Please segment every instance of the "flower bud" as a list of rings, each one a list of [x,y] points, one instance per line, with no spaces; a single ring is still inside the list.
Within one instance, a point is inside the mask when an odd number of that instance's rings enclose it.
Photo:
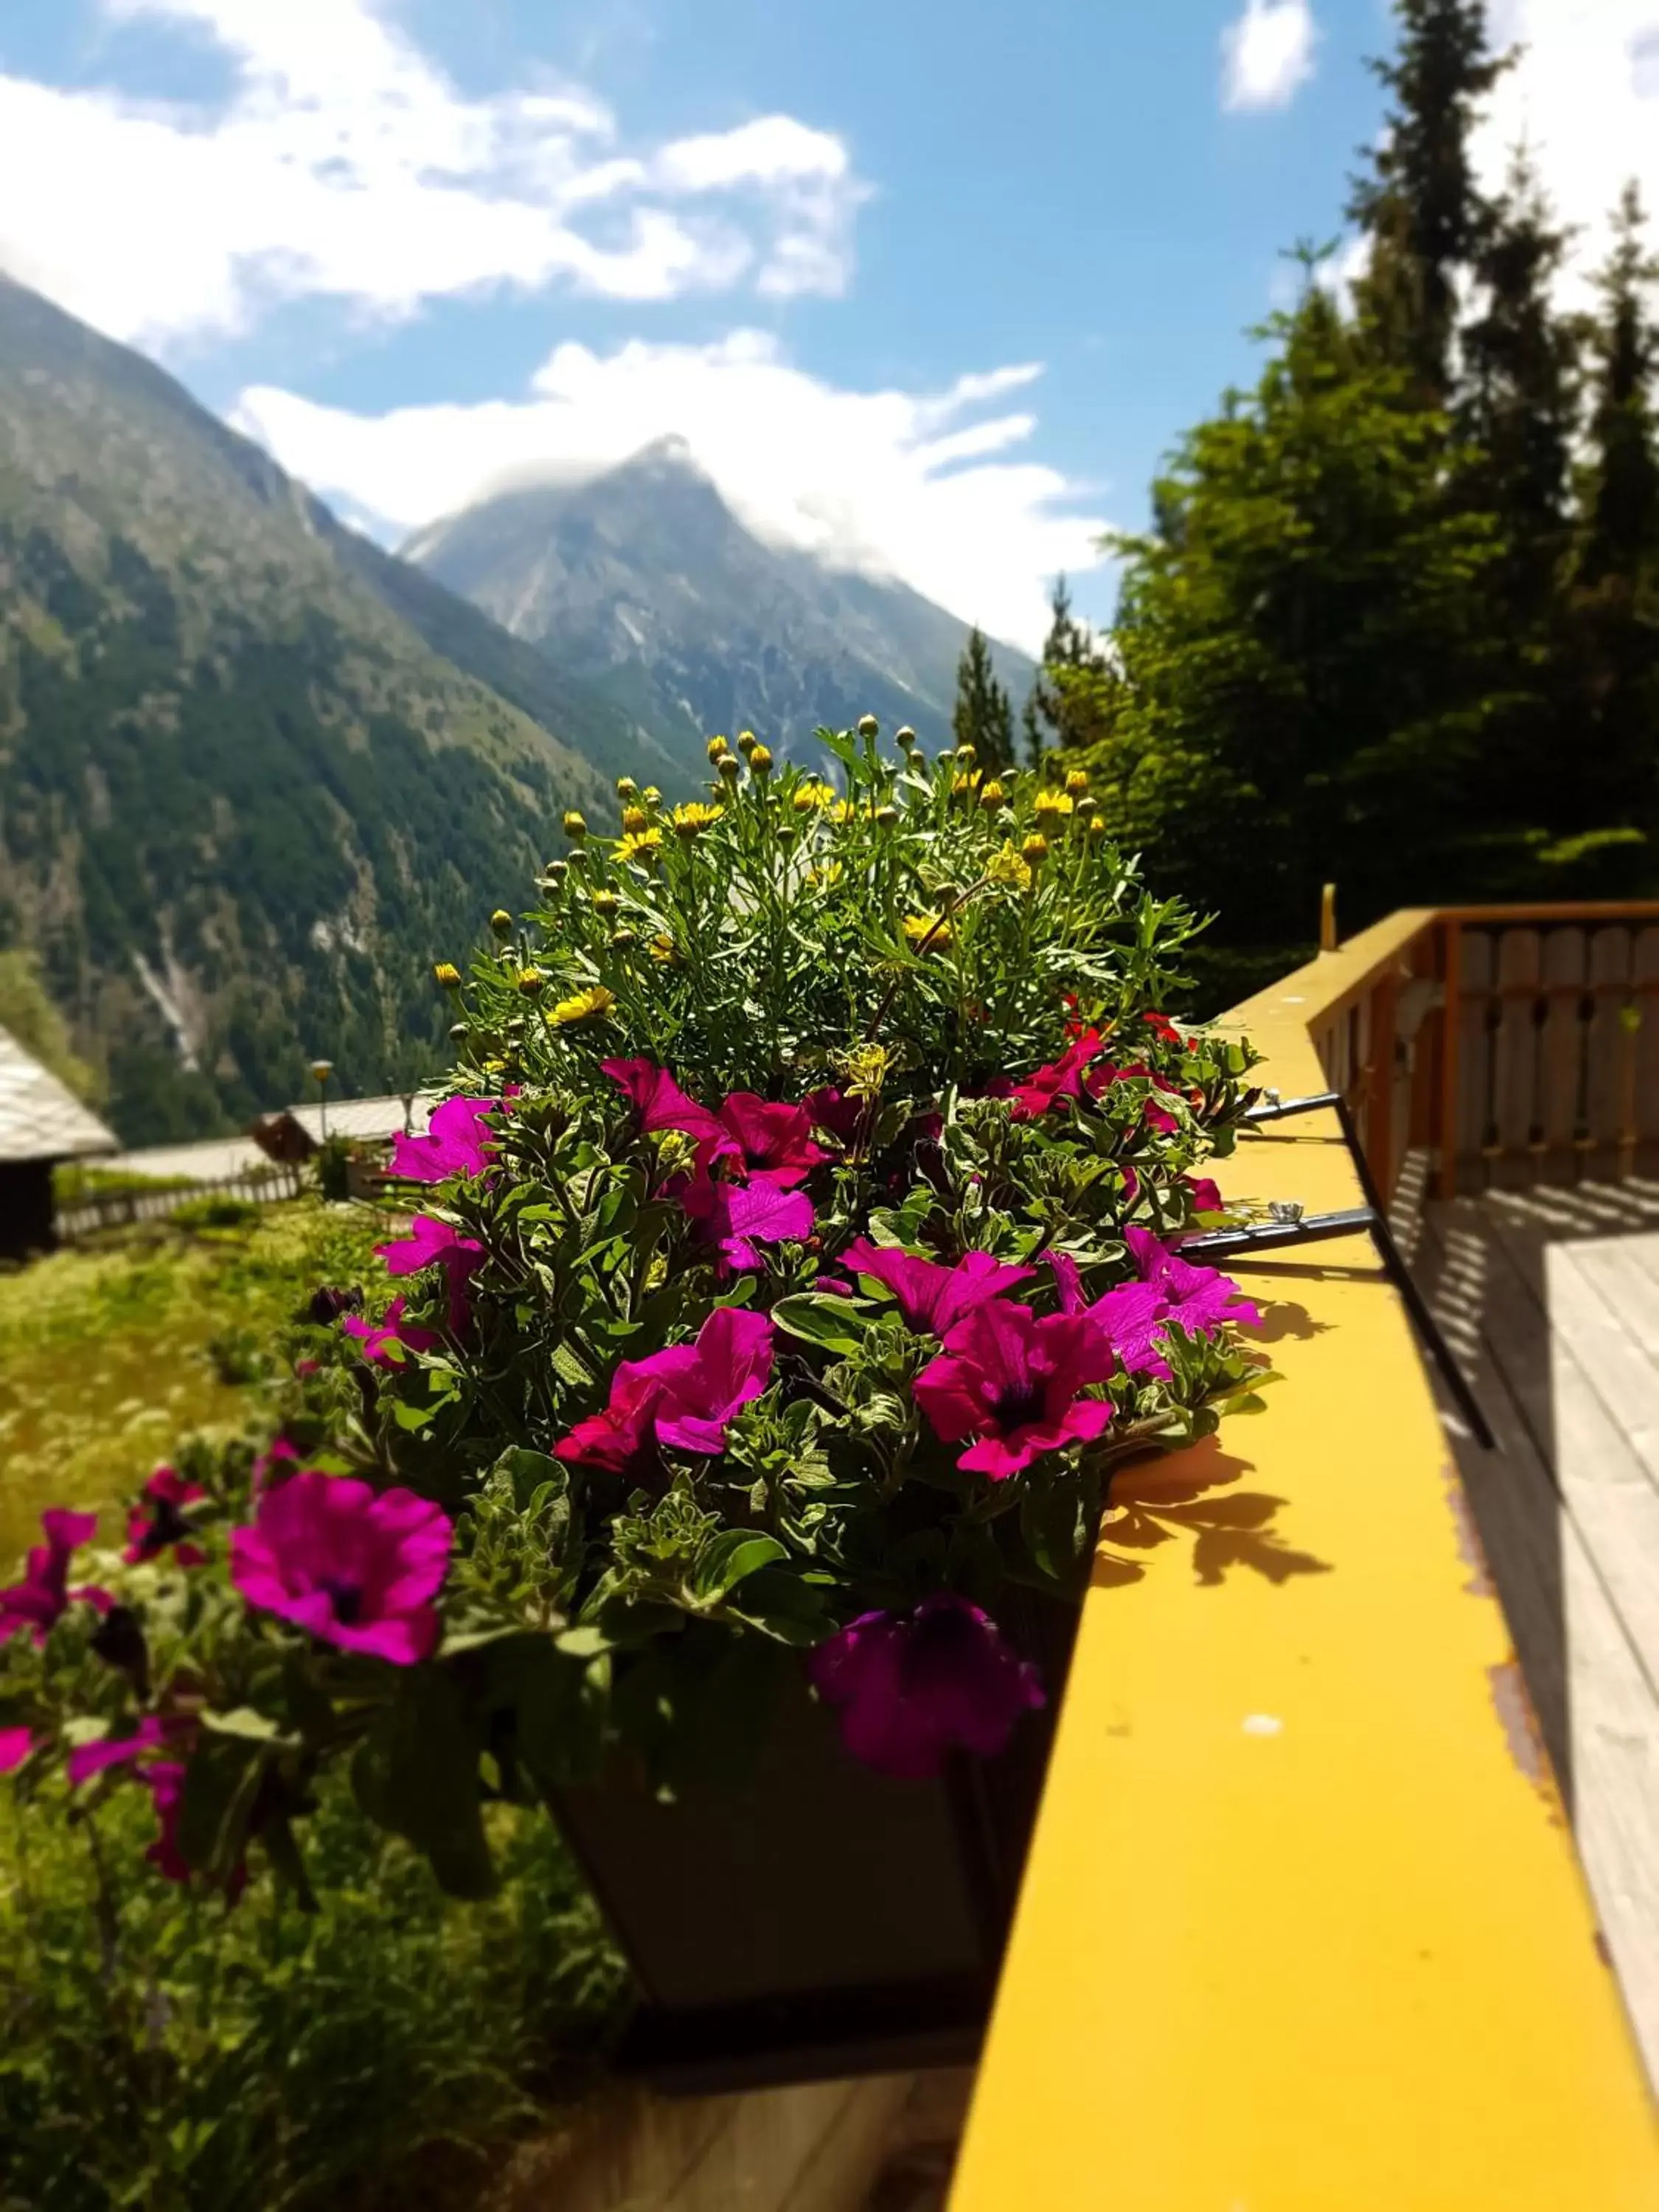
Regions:
[[[580,811],[573,810],[565,813],[562,819],[562,828],[567,838],[578,844],[587,835],[587,827],[584,817]]]
[[[751,772],[756,777],[763,777],[770,774],[773,763],[773,757],[769,748],[763,744],[757,743],[752,745],[749,754],[749,763]]]
[[[611,948],[619,951],[628,950],[637,942],[637,933],[630,927],[621,927],[612,932],[609,941]]]
[[[708,738],[706,750],[710,763],[716,763],[730,751],[728,741],[723,734],[718,734]]]
[[[872,739],[878,736],[879,726],[878,720],[874,715],[866,714],[860,718],[857,725],[857,732],[860,737],[866,739]]]
[[[1090,785],[1090,779],[1086,770],[1078,768],[1069,771],[1065,779],[1065,790],[1074,799],[1079,799],[1088,794]]]
[[[977,749],[971,744],[963,744],[957,747],[954,757],[964,769],[972,767],[977,758]]]
[[[554,888],[561,888],[568,872],[567,864],[562,859],[550,861],[544,872],[544,878],[550,881]]]
[[[584,846],[576,846],[568,855],[568,866],[585,872],[589,865],[589,853]]]
[[[624,832],[636,834],[646,830],[649,825],[649,815],[641,806],[631,805],[624,808],[622,816],[622,826]]]
[[[639,787],[634,779],[624,775],[617,781],[616,787],[618,797],[626,802],[636,799],[639,794]]]
[[[1088,825],[1088,835],[1091,841],[1099,842],[1104,839],[1108,833],[1107,823],[1103,817],[1096,815],[1091,820]]]
[[[740,732],[737,741],[738,749],[746,757],[750,755],[757,742],[754,732],[746,729]]]
[[[662,797],[660,789],[653,785],[646,787],[641,796],[642,804],[648,809],[654,809],[660,804]]]
[[[776,830],[776,837],[780,845],[785,847],[792,845],[797,839],[799,832],[796,823],[786,821],[779,824]]]
[[[895,734],[895,741],[902,750],[908,753],[917,744],[916,732],[909,725],[901,726]]]
[[[489,916],[489,926],[493,933],[499,938],[504,939],[511,935],[514,926],[513,917],[506,909],[497,908]]]
[[[543,990],[546,978],[538,969],[527,968],[520,970],[516,979],[517,988],[520,994],[532,997],[538,995]]]
[[[452,1043],[459,1045],[465,1042],[469,1034],[468,1026],[464,1023],[457,1023],[450,1027],[448,1033],[449,1039]]]
[[[978,805],[987,811],[993,811],[1002,805],[1006,796],[1005,788],[1000,781],[994,780],[984,785],[979,794]]]
[[[717,764],[718,771],[720,776],[728,782],[735,782],[741,773],[740,764],[736,757],[728,753],[721,757]]]
[[[617,913],[621,904],[620,898],[615,891],[606,889],[602,889],[593,893],[592,902],[595,908],[601,915],[609,916]]]
[[[878,826],[891,827],[900,820],[899,811],[891,805],[884,805],[876,810],[874,819]]]
[[[459,987],[461,978],[458,968],[452,963],[446,961],[435,963],[434,969],[434,980],[440,987],[445,989],[452,989]]]
[[[1049,849],[1047,839],[1042,834],[1032,834],[1025,838],[1020,849],[1022,857],[1032,866],[1039,866],[1047,857]]]

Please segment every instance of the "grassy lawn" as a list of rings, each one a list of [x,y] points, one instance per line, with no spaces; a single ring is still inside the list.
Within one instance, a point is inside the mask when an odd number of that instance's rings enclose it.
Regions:
[[[39,1511],[55,1504],[106,1510],[98,1540],[108,1543],[119,1531],[110,1510],[131,1495],[177,1437],[194,1428],[239,1427],[269,1391],[264,1346],[318,1283],[362,1280],[375,1267],[371,1247],[388,1236],[386,1216],[369,1208],[331,1207],[309,1199],[249,1210],[249,1219],[230,1227],[183,1229],[166,1223],[117,1233],[104,1244],[68,1249],[0,1276],[0,1565],[6,1569],[36,1536]]]

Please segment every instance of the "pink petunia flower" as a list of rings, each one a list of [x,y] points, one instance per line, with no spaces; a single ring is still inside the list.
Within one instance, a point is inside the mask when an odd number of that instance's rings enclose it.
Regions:
[[[610,1060],[600,1063],[602,1071],[627,1093],[637,1113],[641,1134],[674,1129],[693,1137],[710,1158],[735,1156],[738,1149],[736,1139],[712,1112],[691,1099],[680,1087],[667,1069],[641,1057],[631,1060]]]
[[[432,1114],[425,1136],[400,1135],[394,1139],[390,1173],[407,1180],[436,1184],[458,1176],[477,1176],[489,1164],[491,1134],[483,1126],[486,1117],[501,1111],[503,1101],[489,1097],[454,1097],[443,1102]]]
[[[804,1242],[814,1233],[815,1218],[811,1200],[804,1192],[786,1190],[769,1180],[757,1178],[745,1184],[716,1182],[702,1171],[688,1182],[678,1198],[684,1212],[697,1224],[701,1239],[717,1247],[725,1268],[757,1270],[763,1265],[758,1246],[789,1241]]]
[[[277,1435],[264,1452],[256,1456],[251,1468],[250,1491],[252,1502],[256,1504],[264,1492],[297,1468],[301,1456],[298,1449],[286,1436]]]
[[[726,1428],[743,1405],[761,1395],[769,1380],[773,1352],[773,1326],[765,1315],[722,1307],[708,1316],[695,1341],[665,1348],[641,1361],[621,1363],[613,1377],[610,1403],[603,1413],[578,1424],[554,1449],[556,1457],[616,1473],[649,1490],[666,1487],[659,1453],[665,1445],[709,1456],[723,1451]]]
[[[953,1593],[924,1598],[909,1613],[867,1613],[808,1654],[808,1675],[823,1702],[838,1710],[842,1742],[853,1755],[878,1771],[901,1779],[925,1779],[939,1774],[947,1751],[959,1747],[987,1759],[1000,1754],[1022,1715],[1046,1703],[1037,1669],[1020,1659],[985,1613]]]
[[[392,1276],[412,1275],[433,1266],[441,1267],[446,1273],[448,1303],[448,1323],[452,1334],[459,1336],[465,1328],[471,1313],[465,1288],[471,1275],[483,1263],[486,1254],[481,1241],[460,1235],[452,1225],[428,1214],[416,1214],[412,1219],[410,1237],[375,1247]]]
[[[1172,1319],[1190,1334],[1212,1334],[1224,1322],[1257,1324],[1261,1319],[1260,1307],[1244,1297],[1237,1283],[1214,1269],[1188,1262],[1146,1230],[1130,1226],[1124,1234],[1143,1282],[1156,1290],[1164,1304],[1165,1319]]]
[[[393,1369],[405,1364],[404,1353],[430,1351],[437,1346],[441,1340],[435,1332],[403,1320],[407,1301],[401,1294],[391,1302],[380,1321],[373,1322],[359,1316],[346,1316],[341,1322],[342,1331],[363,1343],[362,1358],[368,1364]]]
[[[947,1444],[977,1438],[957,1459],[959,1468],[1000,1481],[1020,1471],[1043,1453],[1098,1437],[1112,1421],[1113,1407],[1106,1401],[1083,1398],[1080,1391],[1114,1373],[1117,1362],[1103,1333],[1083,1316],[1037,1316],[1029,1307],[994,1301],[976,1307],[952,1330],[943,1352],[916,1376],[914,1392],[936,1432]]]
[[[845,1148],[850,1148],[859,1139],[868,1115],[869,1104],[866,1099],[843,1095],[837,1087],[824,1087],[809,1093],[803,1103],[812,1125],[833,1138]]]
[[[1006,1264],[983,1252],[970,1252],[955,1267],[947,1267],[896,1247],[878,1247],[861,1237],[842,1254],[840,1264],[850,1272],[880,1282],[893,1294],[908,1328],[916,1333],[944,1336],[965,1314],[1034,1276],[1035,1269]]]
[[[125,1735],[109,1735],[75,1747],[69,1753],[64,1770],[70,1786],[78,1787],[111,1768],[140,1762],[178,1740],[193,1735],[196,1723],[189,1716],[143,1716],[135,1728]]]
[[[592,1468],[623,1478],[633,1487],[659,1493],[667,1488],[655,1426],[655,1413],[663,1395],[663,1384],[646,1370],[647,1363],[623,1362],[613,1375],[610,1402],[602,1412],[577,1422],[568,1435],[553,1446],[553,1456],[567,1462]]]
[[[107,1612],[113,1601],[106,1591],[91,1585],[69,1589],[66,1579],[73,1552],[91,1539],[95,1530],[97,1515],[51,1508],[41,1515],[41,1527],[47,1541],[27,1553],[23,1581],[0,1590],[0,1644],[19,1632],[27,1632],[37,1645],[44,1644],[50,1631],[72,1602],[89,1602],[100,1613]]]
[[[718,1110],[718,1119],[737,1151],[746,1173],[769,1181],[781,1188],[793,1188],[830,1156],[811,1139],[812,1115],[809,1105],[768,1102],[754,1094],[738,1091],[728,1096]]]
[[[34,1740],[27,1726],[0,1727],[0,1777],[13,1772],[21,1765],[34,1747]]]
[[[144,1484],[141,1502],[131,1510],[128,1523],[128,1544],[123,1554],[125,1564],[136,1565],[155,1559],[170,1547],[173,1548],[175,1562],[181,1569],[204,1565],[208,1554],[192,1539],[191,1525],[185,1516],[184,1508],[204,1499],[208,1492],[199,1485],[185,1480],[170,1465],[158,1467]]]
[[[1181,1178],[1194,1211],[1200,1213],[1224,1212],[1224,1200],[1218,1185],[1212,1178],[1187,1175]]]
[[[263,1495],[253,1525],[235,1530],[231,1545],[231,1580],[248,1604],[295,1623],[323,1641],[404,1666],[429,1656],[439,1638],[439,1619],[434,1601],[445,1577],[453,1539],[453,1521],[439,1506],[400,1486],[377,1492],[368,1483],[307,1468]]]
[[[1082,1097],[1084,1072],[1100,1056],[1105,1046],[1097,1029],[1090,1028],[1073,1040],[1059,1060],[1039,1068],[1030,1077],[1010,1085],[1005,1094],[1013,1097],[1013,1119],[1021,1121],[1040,1118],[1061,1099]]]

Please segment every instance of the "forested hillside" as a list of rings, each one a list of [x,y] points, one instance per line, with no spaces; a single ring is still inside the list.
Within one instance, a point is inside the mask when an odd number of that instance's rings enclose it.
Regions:
[[[108,1097],[110,1118],[130,1142],[210,1130],[301,1095],[307,1058],[329,1057],[348,1091],[410,1085],[437,1066],[446,1012],[429,980],[433,958],[465,950],[486,912],[545,859],[561,809],[599,795],[599,770],[627,759],[625,726],[460,601],[346,532],[255,448],[228,431],[158,369],[0,279],[0,948],[38,951],[46,987]],[[517,704],[432,649],[436,641],[501,684]],[[531,718],[564,702],[574,728],[557,732]]]

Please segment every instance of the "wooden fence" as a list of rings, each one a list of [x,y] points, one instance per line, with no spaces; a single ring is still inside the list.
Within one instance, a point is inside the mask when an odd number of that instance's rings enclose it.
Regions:
[[[262,1164],[239,1174],[184,1186],[135,1187],[88,1195],[59,1209],[54,1219],[58,1240],[70,1243],[106,1230],[165,1218],[204,1200],[230,1199],[260,1204],[297,1198],[303,1186],[303,1170],[295,1164]]]
[[[1535,1182],[1619,1179],[1659,1165],[1659,902],[1419,909],[1392,916],[1342,949],[1367,955],[1362,980],[1314,1021],[1310,1033],[1330,1084],[1349,1100],[1378,1187],[1390,1194],[1408,1147],[1425,1147],[1436,1159],[1436,1188],[1442,1196]]]

